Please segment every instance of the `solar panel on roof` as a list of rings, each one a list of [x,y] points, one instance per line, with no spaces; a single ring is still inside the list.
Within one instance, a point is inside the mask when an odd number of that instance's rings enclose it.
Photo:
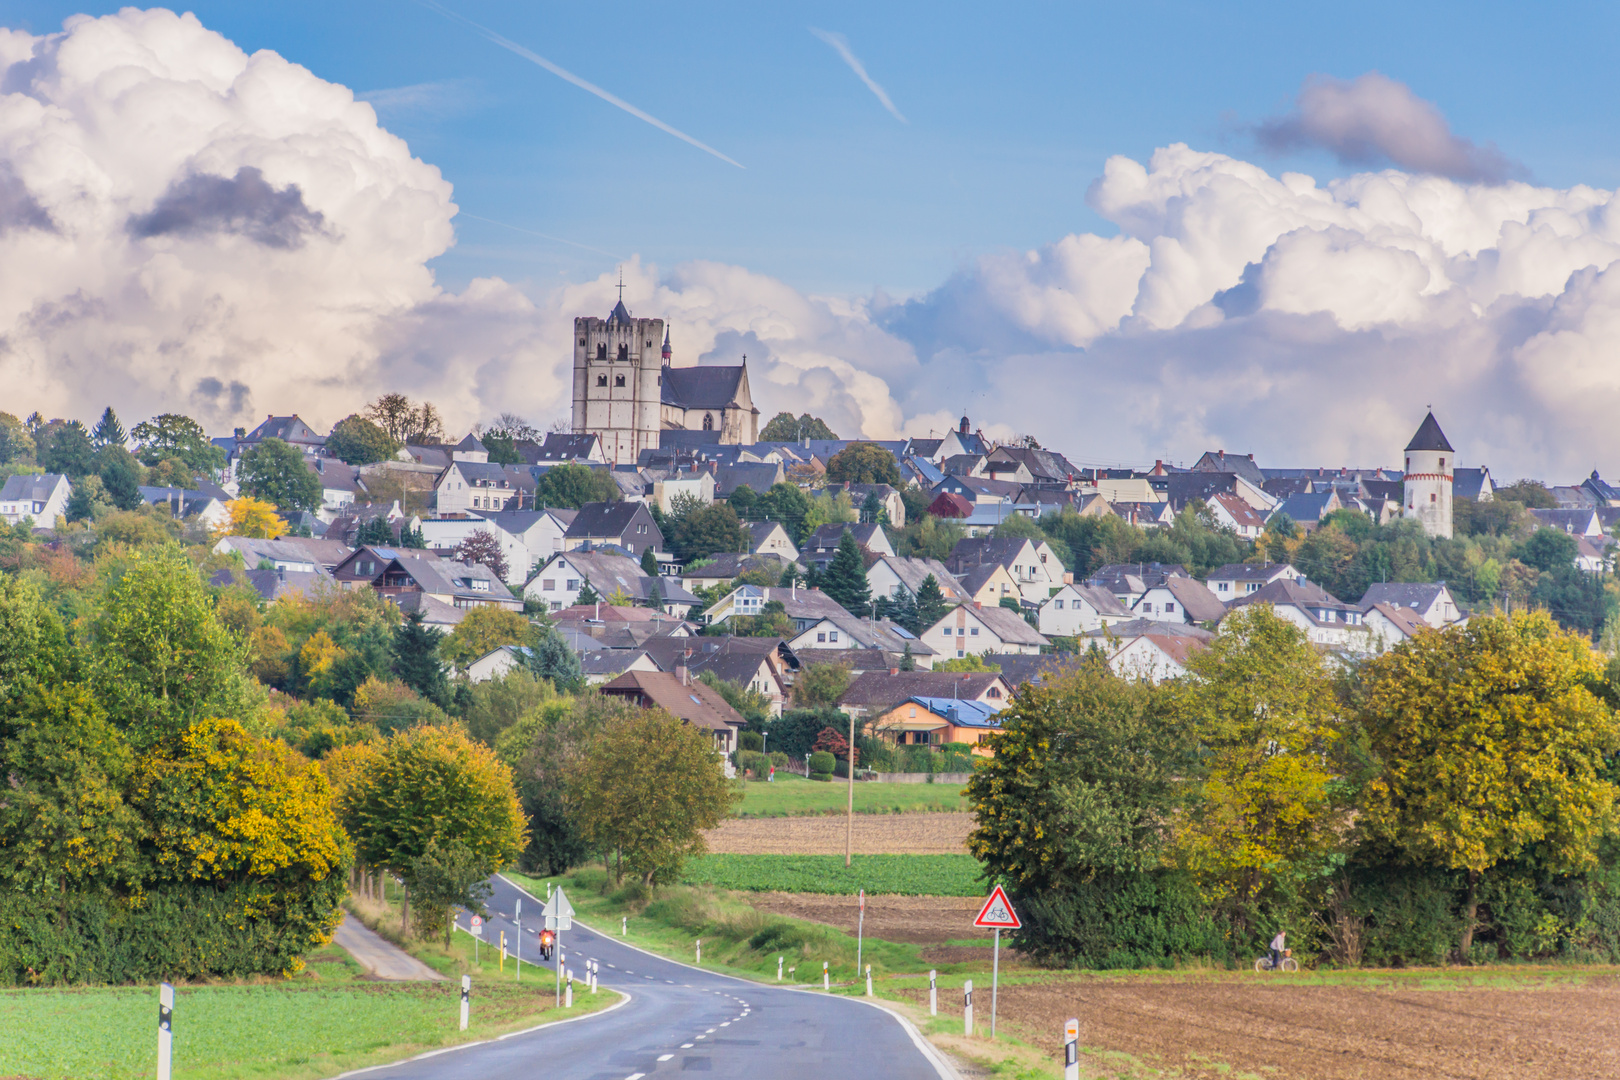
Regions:
[[[393,559],[398,557],[397,551],[389,548],[377,547],[372,549],[378,554],[385,558]]]

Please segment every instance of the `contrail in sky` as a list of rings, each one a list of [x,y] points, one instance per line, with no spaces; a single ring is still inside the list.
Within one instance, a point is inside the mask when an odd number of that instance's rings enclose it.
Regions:
[[[842,35],[811,27],[809,31],[836,50],[847,64],[892,115],[903,123],[909,123],[896,107],[882,86],[872,79],[861,62],[853,53],[846,38]]]
[[[740,169],[746,168],[733,159],[698,140],[665,123],[607,91],[555,64],[534,52],[467,18],[445,8],[432,0],[421,0],[424,6],[473,28],[493,43],[512,52],[642,120]]]
[[[530,230],[468,212],[458,207],[457,217],[464,217],[499,226],[520,233],[602,254],[620,261],[626,261],[624,256],[574,241]]]

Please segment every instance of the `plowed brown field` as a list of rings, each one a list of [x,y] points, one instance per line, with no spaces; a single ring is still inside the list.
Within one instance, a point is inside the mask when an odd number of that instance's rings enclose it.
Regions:
[[[845,850],[846,820],[843,816],[815,816],[731,819],[706,834],[709,850],[713,853],[807,855],[843,854]],[[856,854],[964,854],[967,834],[973,829],[973,814],[931,812],[888,815],[857,814],[854,818],[853,845]]]
[[[1620,981],[1608,976],[1503,989],[1500,985],[1427,989],[1398,985],[1289,985],[1283,978],[1245,975],[1153,979],[1064,979],[1037,986],[1002,986],[999,1017],[1016,1025],[1018,1034],[1051,1046],[1068,1016],[1081,1018],[1081,1045],[1126,1053],[1175,1077],[1208,1078],[1254,1075],[1283,1080],[1564,1080],[1620,1076]],[[926,1004],[926,990],[907,995]]]
[[[975,928],[971,923],[984,901],[980,898],[873,895],[867,897],[864,929],[865,935],[889,941],[940,946],[946,941],[984,938],[989,932]],[[850,896],[766,892],[746,895],[746,902],[760,910],[831,925],[852,934],[856,932],[859,909],[857,898]],[[989,959],[990,949],[987,945],[961,947],[974,950],[973,958]]]

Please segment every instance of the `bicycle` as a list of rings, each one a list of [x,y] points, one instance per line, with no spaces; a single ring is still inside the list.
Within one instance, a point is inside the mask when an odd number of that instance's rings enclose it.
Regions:
[[[1285,950],[1283,955],[1279,962],[1274,966],[1268,952],[1255,960],[1254,967],[1255,972],[1267,972],[1279,970],[1286,972],[1299,972],[1299,963],[1291,956],[1291,950]]]

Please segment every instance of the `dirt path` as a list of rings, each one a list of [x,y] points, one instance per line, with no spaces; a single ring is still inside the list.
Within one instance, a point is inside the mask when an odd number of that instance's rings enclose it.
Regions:
[[[1577,985],[1567,982],[1518,988],[1462,987],[1453,989],[1293,985],[1259,977],[1188,981],[1120,979],[1063,980],[1040,986],[1003,986],[999,1014],[1031,1035],[1060,1032],[1066,1017],[1081,1017],[1082,1045],[1131,1054],[1151,1066],[1182,1070],[1176,1076],[1199,1079],[1252,1073],[1280,1080],[1559,1080],[1620,1076],[1620,981],[1605,975]]]
[[[843,816],[803,816],[795,817],[731,819],[706,834],[710,852],[740,854],[844,854],[846,822]],[[888,815],[858,814],[854,815],[853,843],[856,854],[964,854],[966,837],[975,825],[972,813],[932,812]]]
[[[334,933],[334,942],[350,953],[359,963],[379,979],[394,981],[420,980],[441,981],[445,977],[364,926],[354,915],[346,913],[343,920]]]

